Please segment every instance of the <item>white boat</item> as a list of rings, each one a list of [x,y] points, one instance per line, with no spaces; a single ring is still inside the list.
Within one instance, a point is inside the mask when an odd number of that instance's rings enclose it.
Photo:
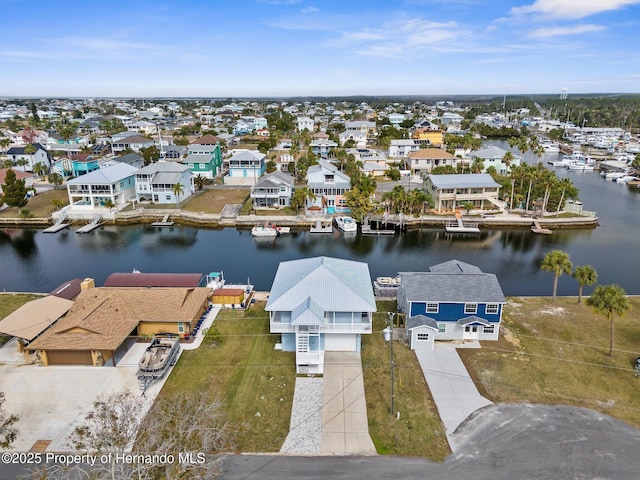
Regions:
[[[625,176],[627,174],[624,172],[604,172],[600,175],[608,180],[612,180],[613,181],[617,180],[617,179]]]
[[[253,227],[251,231],[252,236],[255,237],[265,238],[266,237],[274,238],[286,233],[290,233],[290,227],[285,227],[279,226],[272,224],[266,224],[264,225],[258,225]]]
[[[144,353],[139,362],[139,369],[137,375],[140,387],[144,391],[149,386],[164,376],[172,365],[174,365],[180,350],[179,335],[171,333],[164,334],[156,334],[153,338],[150,345],[146,348]]]
[[[338,216],[340,217],[335,217],[335,221],[338,228],[344,232],[357,232],[357,224],[354,219],[348,216]]]
[[[593,171],[595,166],[594,163],[587,160],[572,160],[566,167],[567,169],[572,170],[589,171]]]
[[[557,143],[551,141],[545,140],[540,143],[540,144],[547,154],[548,153],[557,153],[560,151],[559,146]]]
[[[386,277],[380,276],[382,277],[377,277],[374,283],[374,287],[381,288],[398,288],[400,284],[401,280],[401,276],[391,277]]]
[[[220,288],[223,288],[225,283],[223,272],[210,272],[207,276],[207,287],[214,291]]]
[[[633,180],[637,180],[637,177],[629,175],[625,175],[621,177],[620,177],[615,180],[617,184],[625,184]]]
[[[570,160],[565,157],[561,160],[553,161],[548,161],[548,163],[554,167],[566,167],[570,164]]]

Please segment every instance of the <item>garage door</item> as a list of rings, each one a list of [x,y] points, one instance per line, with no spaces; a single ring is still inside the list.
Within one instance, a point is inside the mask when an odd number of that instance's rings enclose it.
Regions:
[[[357,334],[325,334],[325,344],[324,349],[327,351],[350,351],[354,352],[357,351]]]
[[[91,351],[81,351],[59,350],[56,351],[47,351],[47,354],[49,365],[92,365]]]

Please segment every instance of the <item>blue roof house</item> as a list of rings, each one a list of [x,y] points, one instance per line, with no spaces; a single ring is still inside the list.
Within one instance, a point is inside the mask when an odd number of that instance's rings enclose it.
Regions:
[[[506,300],[496,275],[482,272],[478,267],[456,260],[453,260],[430,267],[429,272],[400,272],[401,281],[398,291],[398,310],[406,314],[405,326],[411,349],[433,349],[435,340],[497,340],[504,305]]]
[[[324,351],[360,351],[362,334],[370,334],[372,327],[372,315],[376,310],[376,306],[369,269],[366,263],[327,257],[317,257],[290,261],[280,262],[265,309],[270,314],[270,333],[281,334],[282,351],[296,352],[296,373],[322,374],[324,367]]]

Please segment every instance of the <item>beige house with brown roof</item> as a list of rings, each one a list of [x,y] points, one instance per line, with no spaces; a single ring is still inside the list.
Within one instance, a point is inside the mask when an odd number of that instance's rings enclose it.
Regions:
[[[111,360],[114,365],[126,348],[126,339],[132,336],[150,336],[162,332],[176,333],[181,336],[188,335],[196,325],[207,306],[211,290],[205,287],[191,288],[93,288],[89,287],[80,292],[68,314],[28,345],[27,350],[38,352],[44,365],[101,365]]]
[[[426,174],[431,172],[434,167],[449,165],[456,168],[461,159],[442,149],[436,148],[427,148],[408,153],[409,168],[412,174],[418,175],[422,173]]]

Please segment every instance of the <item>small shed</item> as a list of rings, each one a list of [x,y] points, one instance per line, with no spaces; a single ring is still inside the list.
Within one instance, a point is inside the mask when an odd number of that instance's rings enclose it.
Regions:
[[[412,350],[421,351],[432,351],[435,347],[435,338],[439,328],[436,321],[432,318],[422,315],[417,315],[408,319],[406,323],[406,329],[410,347]]]
[[[214,290],[211,299],[212,304],[225,305],[236,305],[240,306],[244,301],[245,290],[240,288],[221,288]]]

